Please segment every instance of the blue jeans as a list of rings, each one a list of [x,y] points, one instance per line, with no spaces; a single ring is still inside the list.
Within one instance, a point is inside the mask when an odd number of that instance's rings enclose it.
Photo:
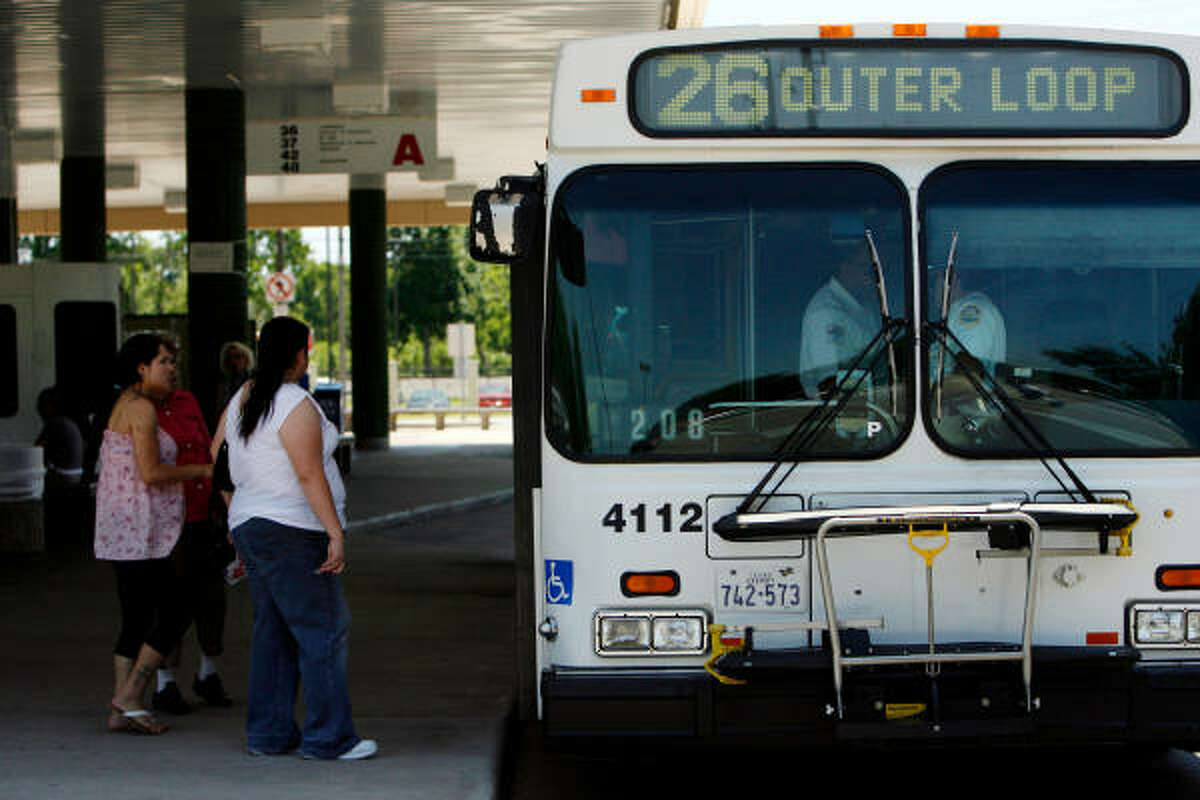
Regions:
[[[246,564],[254,609],[246,728],[248,749],[264,753],[284,753],[299,746],[304,755],[331,759],[354,747],[360,741],[354,729],[347,685],[347,638],[350,621],[349,610],[336,575],[314,573],[327,557],[328,538],[325,533],[294,528],[261,518],[253,518],[237,526],[232,532],[238,552]],[[299,683],[303,683],[306,714],[302,736],[295,723],[293,712]]]

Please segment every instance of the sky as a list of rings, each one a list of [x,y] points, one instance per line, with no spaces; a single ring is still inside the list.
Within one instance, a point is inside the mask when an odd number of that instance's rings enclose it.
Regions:
[[[1200,2],[1194,0],[1011,0],[834,0],[826,3],[797,0],[709,0],[705,23],[706,27],[738,25],[805,23],[936,22],[1039,24],[1196,34],[1200,33]]]

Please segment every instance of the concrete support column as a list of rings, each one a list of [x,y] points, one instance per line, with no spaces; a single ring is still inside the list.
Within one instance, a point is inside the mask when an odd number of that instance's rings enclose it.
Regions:
[[[106,258],[105,161],[103,156],[65,155],[60,165],[60,191],[61,261],[66,262],[104,262]]]
[[[188,88],[185,99],[186,128],[187,216],[189,249],[188,328],[189,385],[212,427],[222,410],[217,407],[217,389],[222,377],[218,363],[220,347],[227,341],[242,341],[254,346],[248,325],[246,280],[245,101],[240,88]]]
[[[253,345],[246,305],[245,99],[240,85],[243,14],[239,0],[209,0],[185,5],[185,66],[186,70],[185,119],[187,218],[189,251],[188,305],[188,384],[212,428],[219,415],[217,392],[221,376],[218,360],[220,348],[225,341],[242,341]]]
[[[362,449],[386,449],[389,445],[388,377],[386,314],[386,174],[351,175],[349,197],[351,276],[351,339],[353,395],[353,418],[356,446]]]
[[[18,126],[15,95],[17,91],[15,63],[15,46],[0,47],[0,264],[16,264],[18,257],[18,243],[19,239],[18,218],[17,168],[12,151],[13,137]],[[0,30],[11,31],[16,30],[13,0],[0,0]]]
[[[61,92],[62,101],[63,157],[60,172],[60,204],[61,260],[65,262],[102,262],[106,260],[105,147],[105,111],[101,83],[104,72],[103,33],[103,4],[85,0],[64,0],[60,7],[60,23],[64,34],[60,46],[60,55],[63,62]]]
[[[19,238],[16,170],[16,166],[12,158],[12,129],[0,126],[0,264],[16,264],[18,256],[18,242]]]

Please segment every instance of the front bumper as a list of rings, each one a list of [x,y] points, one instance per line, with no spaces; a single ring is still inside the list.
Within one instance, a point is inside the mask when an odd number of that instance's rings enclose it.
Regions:
[[[816,744],[844,741],[983,740],[995,743],[1035,741],[1061,744],[1142,743],[1196,748],[1200,743],[1200,663],[1162,660],[1147,661],[1131,648],[1034,647],[1033,710],[1025,709],[1025,694],[1018,667],[1010,663],[945,664],[935,680],[914,667],[875,667],[847,670],[843,692],[844,715],[837,719],[829,655],[821,650],[755,652],[751,663],[726,663],[722,672],[748,680],[744,685],[722,685],[701,670],[637,668],[604,670],[552,668],[541,674],[541,688],[546,732],[552,736],[605,736],[787,740]],[[896,708],[910,708],[910,716],[888,719]]]

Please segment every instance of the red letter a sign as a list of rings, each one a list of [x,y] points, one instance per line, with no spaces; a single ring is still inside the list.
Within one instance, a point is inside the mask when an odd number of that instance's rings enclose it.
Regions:
[[[406,133],[401,136],[393,160],[393,166],[398,166],[402,165],[406,162],[411,162],[418,166],[424,165],[424,158],[421,152],[416,136],[411,133]]]

